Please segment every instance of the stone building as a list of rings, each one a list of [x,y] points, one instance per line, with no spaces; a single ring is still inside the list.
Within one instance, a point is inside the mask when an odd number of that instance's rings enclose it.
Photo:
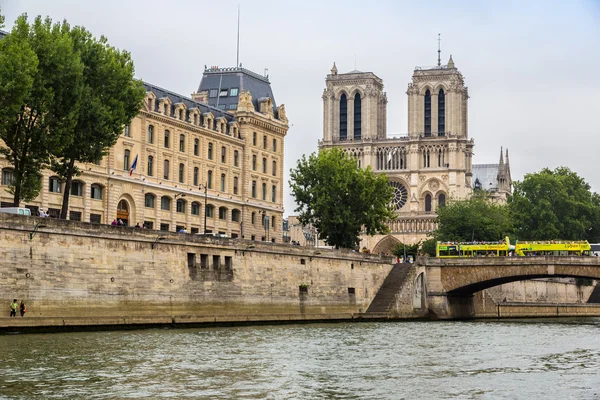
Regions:
[[[508,150],[507,148],[505,159],[501,148],[500,155],[500,159],[498,164],[472,164],[473,176],[472,178],[474,190],[484,190],[488,192],[492,200],[502,203],[506,203],[508,197],[512,192],[512,184]]]
[[[471,194],[473,187],[473,167],[472,163],[474,140],[468,136],[468,89],[451,56],[447,64],[430,67],[416,67],[408,87],[408,134],[400,136],[388,136],[386,131],[387,115],[387,97],[383,89],[383,81],[371,72],[353,71],[339,74],[335,62],[327,79],[323,95],[323,139],[319,141],[319,149],[338,147],[357,159],[359,166],[365,168],[369,166],[377,173],[385,173],[394,189],[393,205],[398,218],[388,223],[391,235],[362,236],[361,247],[365,247],[377,253],[387,253],[400,242],[413,243],[427,238],[427,234],[436,229],[436,209],[451,199],[465,199]],[[496,198],[505,200],[510,190],[510,172],[507,161],[502,174],[496,177],[503,182],[494,186]]]
[[[198,91],[188,98],[145,82],[146,96],[139,114],[131,121],[109,153],[99,164],[79,164],[83,174],[73,180],[69,208],[69,219],[97,223],[109,224],[116,218],[131,226],[137,223],[151,229],[167,231],[210,232],[249,239],[281,242],[283,213],[283,167],[284,139],[289,127],[284,106],[276,106],[268,78],[242,68],[213,68],[205,69]],[[61,180],[49,170],[43,172],[43,188],[35,200],[21,205],[31,208],[35,214],[40,206],[55,218],[59,215],[64,188]],[[0,197],[3,206],[12,205],[12,197],[7,191],[12,181],[12,168],[4,158],[0,158],[2,174]]]

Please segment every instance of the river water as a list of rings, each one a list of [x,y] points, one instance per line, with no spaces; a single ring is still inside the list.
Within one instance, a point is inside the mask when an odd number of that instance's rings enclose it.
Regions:
[[[600,399],[600,319],[543,320],[447,322],[353,323],[221,328],[180,329],[50,334],[8,334],[0,336],[0,399],[369,399]]]

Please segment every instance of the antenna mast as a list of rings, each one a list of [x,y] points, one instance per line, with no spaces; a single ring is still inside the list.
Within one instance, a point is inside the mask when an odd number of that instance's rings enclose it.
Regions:
[[[239,40],[240,26],[240,5],[238,2],[238,15],[237,34],[237,50],[236,67],[239,67],[239,46],[240,38]]]
[[[440,36],[441,36],[438,32],[438,63],[438,67],[441,66],[441,40]]]

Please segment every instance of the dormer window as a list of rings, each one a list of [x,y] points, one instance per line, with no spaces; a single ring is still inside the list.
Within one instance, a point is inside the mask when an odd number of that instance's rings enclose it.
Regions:
[[[227,97],[229,92],[228,89],[221,89],[219,93],[219,97]]]
[[[218,89],[211,89],[209,93],[209,97],[213,98],[217,97],[218,91]]]
[[[183,109],[180,109],[179,112],[179,119],[183,121],[185,119],[184,117],[184,113]]]
[[[230,91],[229,96],[232,97],[234,96],[238,96],[238,88],[231,88]]]

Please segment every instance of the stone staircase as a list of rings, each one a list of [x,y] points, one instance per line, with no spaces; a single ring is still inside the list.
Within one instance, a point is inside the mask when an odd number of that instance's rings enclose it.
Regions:
[[[405,282],[409,272],[414,265],[414,264],[399,263],[394,266],[386,278],[367,310],[366,313],[388,313],[390,308],[392,307],[395,301],[397,293],[400,291]]]

